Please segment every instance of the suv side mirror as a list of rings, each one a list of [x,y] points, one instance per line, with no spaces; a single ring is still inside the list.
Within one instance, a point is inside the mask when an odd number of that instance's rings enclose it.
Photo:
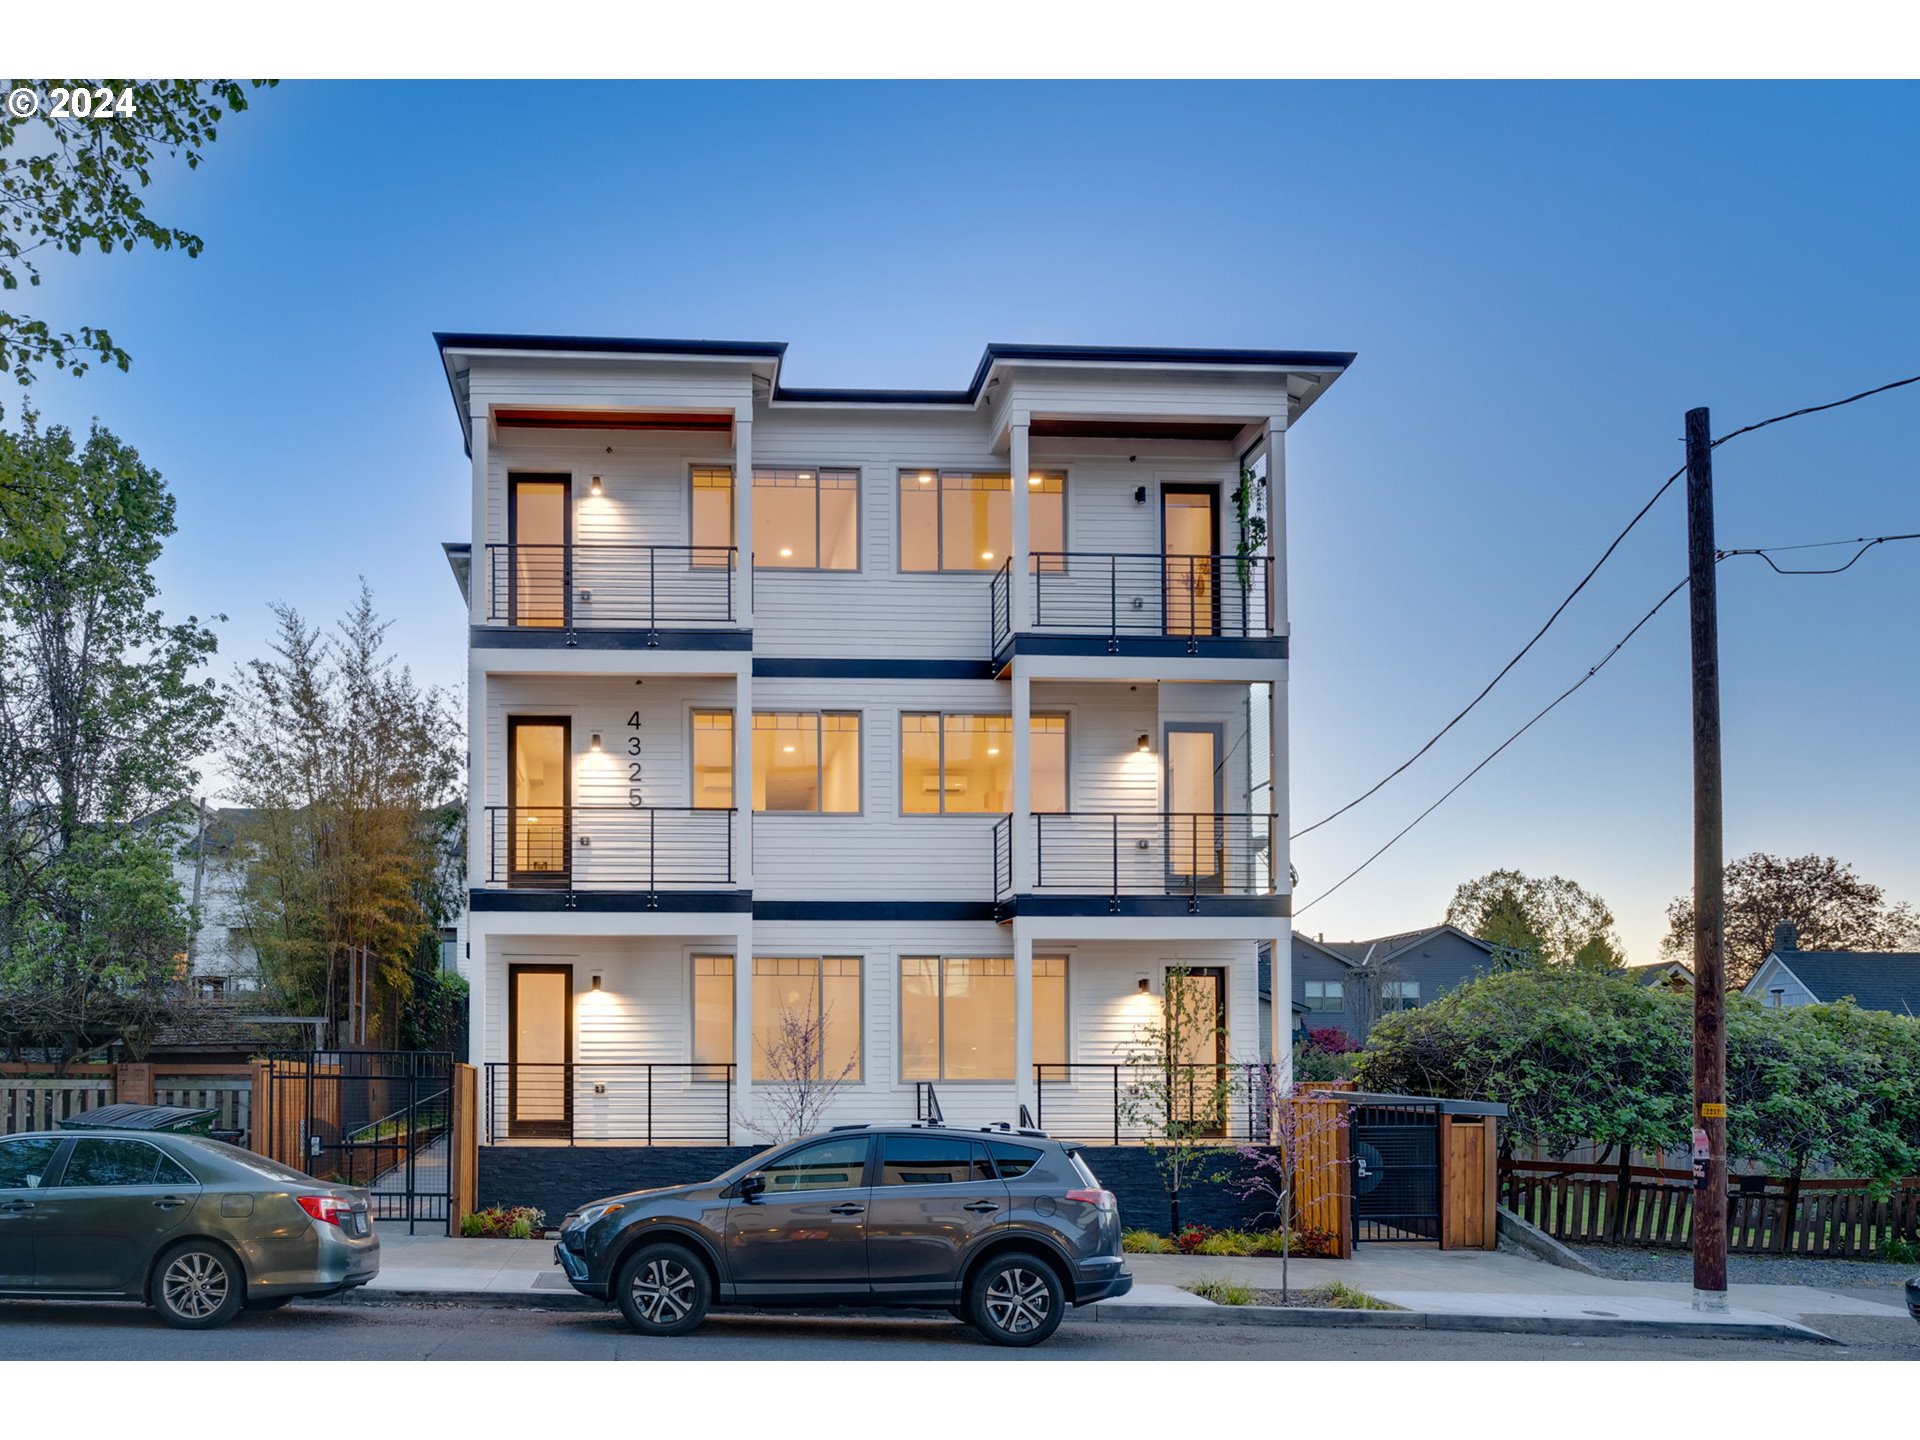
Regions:
[[[754,1173],[745,1177],[739,1182],[736,1193],[745,1203],[753,1203],[756,1197],[766,1190],[766,1177],[760,1173]]]

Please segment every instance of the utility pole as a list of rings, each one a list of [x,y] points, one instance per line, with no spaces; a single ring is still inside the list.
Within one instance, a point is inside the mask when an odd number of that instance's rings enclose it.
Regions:
[[[1715,547],[1709,411],[1703,407],[1688,411],[1685,418],[1692,686],[1694,798],[1694,1032],[1693,1073],[1694,1105],[1693,1308],[1703,1311],[1724,1311],[1727,1306],[1727,1196],[1723,827]]]

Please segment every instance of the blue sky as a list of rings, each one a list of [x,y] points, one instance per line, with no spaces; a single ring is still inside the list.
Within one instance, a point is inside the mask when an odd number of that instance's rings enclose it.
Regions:
[[[988,340],[1352,348],[1360,358],[1290,442],[1295,821],[1315,820],[1403,759],[1507,659],[1678,460],[1683,411],[1711,404],[1718,430],[1920,371],[1918,90],[1873,85],[325,85],[283,84],[228,126],[198,174],[167,173],[151,194],[155,214],[206,236],[206,254],[56,258],[30,304],[55,323],[105,322],[136,357],[130,375],[48,376],[31,395],[48,420],[107,422],[163,470],[179,498],[181,528],[161,567],[170,609],[224,614],[221,669],[260,650],[274,598],[331,618],[366,576],[417,674],[450,685],[464,676],[463,616],[438,544],[466,536],[468,471],[429,332],[465,328],[788,340],[790,384],[960,385]],[[1920,902],[1920,545],[1882,548],[1842,578],[1782,580],[1751,559],[1721,570],[1728,851],[1834,852],[1897,895]],[[1438,919],[1456,882],[1499,865],[1574,876],[1614,904],[1633,960],[1655,959],[1664,905],[1690,877],[1685,610],[1676,602],[1608,669],[1362,876],[1299,922],[1330,937],[1381,933]],[[1721,544],[1779,544],[1920,529],[1919,387],[1724,446],[1716,459]],[[1589,665],[1685,570],[1678,486],[1522,668],[1432,754],[1369,803],[1299,844],[1301,904],[1346,872]]]

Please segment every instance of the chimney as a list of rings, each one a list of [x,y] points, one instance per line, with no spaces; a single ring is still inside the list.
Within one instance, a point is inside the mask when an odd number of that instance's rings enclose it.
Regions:
[[[1773,953],[1794,952],[1798,950],[1798,942],[1797,929],[1791,922],[1783,920],[1777,924],[1774,931],[1773,946]]]

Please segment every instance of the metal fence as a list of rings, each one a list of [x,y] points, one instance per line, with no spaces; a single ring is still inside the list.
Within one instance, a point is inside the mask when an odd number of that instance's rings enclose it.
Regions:
[[[1035,889],[1092,894],[1126,895],[1249,896],[1270,893],[1275,817],[1269,813],[1065,812],[1031,815]],[[1011,860],[1002,861],[1003,843],[997,827],[995,835],[996,899],[1011,891]]]
[[[642,1062],[494,1062],[486,1065],[486,1136],[489,1144],[526,1140],[592,1142],[733,1144],[735,1069],[732,1063]]]
[[[1120,1145],[1178,1136],[1188,1139],[1238,1143],[1264,1142],[1268,1099],[1273,1082],[1271,1064],[1255,1063],[1153,1065],[1123,1063],[1076,1062],[1035,1064],[1035,1124],[1057,1138]]]
[[[734,809],[678,807],[589,806],[560,807],[492,806],[487,808],[488,885],[537,889],[650,891],[725,888],[734,883]]]
[[[735,622],[735,546],[575,544],[571,545],[489,544],[487,548],[488,620],[520,628],[622,628],[673,625],[723,625]]]
[[[1273,635],[1271,557],[1263,555],[1175,555],[1142,553],[1032,552],[1030,570],[1030,622],[1034,630],[1121,637],[1262,638]],[[991,646],[997,655],[1011,637],[1011,561],[995,574],[990,597]]]

